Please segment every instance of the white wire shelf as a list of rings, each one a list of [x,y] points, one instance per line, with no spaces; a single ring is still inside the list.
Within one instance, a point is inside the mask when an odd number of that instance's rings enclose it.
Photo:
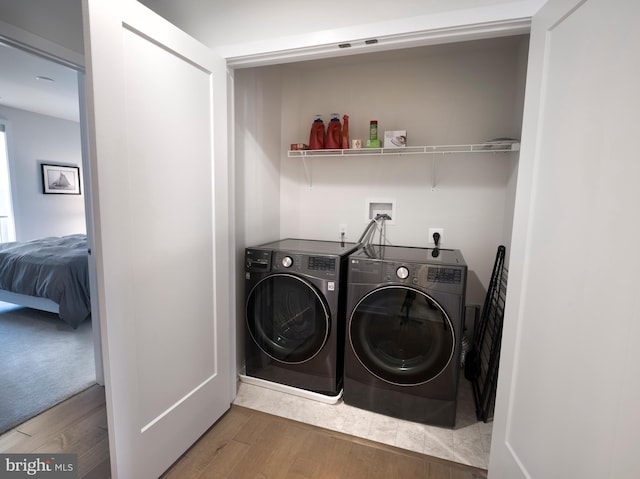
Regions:
[[[455,145],[415,146],[411,146],[395,148],[377,148],[343,149],[303,150],[288,150],[288,157],[299,157],[303,158],[316,157],[359,156],[403,155],[428,154],[434,154],[439,153],[443,154],[462,153],[490,153],[519,151],[521,143],[515,142],[500,143],[487,143],[477,144]]]

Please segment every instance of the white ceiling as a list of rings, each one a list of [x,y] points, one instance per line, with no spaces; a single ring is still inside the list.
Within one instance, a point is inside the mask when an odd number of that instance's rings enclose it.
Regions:
[[[26,52],[0,42],[0,105],[19,109],[73,121],[79,121],[78,73],[74,70],[32,53]],[[54,81],[38,80],[37,76],[49,78]]]

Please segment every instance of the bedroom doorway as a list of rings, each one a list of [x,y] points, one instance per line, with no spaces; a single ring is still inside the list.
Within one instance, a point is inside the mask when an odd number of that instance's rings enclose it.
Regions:
[[[0,242],[15,241],[17,237],[22,241],[48,236],[62,236],[73,233],[72,228],[82,229],[87,235],[88,250],[91,251],[90,188],[86,142],[86,128],[84,114],[84,71],[82,66],[66,59],[47,55],[37,46],[28,44],[29,39],[9,39],[0,33],[0,83],[3,93],[0,104],[0,216],[10,216],[11,224],[5,228],[3,224],[9,220],[0,217]],[[87,386],[104,383],[98,314],[94,313],[75,330],[71,330],[57,315],[37,306],[9,297],[0,302],[0,316],[6,318],[0,326],[17,330],[35,324],[41,334],[41,343],[50,343],[45,337],[52,338],[51,345],[58,341],[68,341],[69,354],[58,362],[64,364],[72,358],[80,358],[82,377],[77,379]],[[41,182],[41,163],[65,163],[70,161],[80,167],[83,183],[80,196],[52,196],[43,194]],[[13,350],[12,361],[28,360],[25,351],[43,349],[24,347],[24,341],[32,339],[26,336],[21,347]],[[95,269],[89,256],[90,291],[95,289]],[[3,374],[15,369],[16,378],[25,377],[23,366],[4,368]],[[47,212],[42,220],[32,218],[30,212],[38,210]],[[50,357],[37,359],[34,363],[57,363]],[[38,137],[37,148],[29,146],[28,139]],[[66,208],[57,218],[54,209],[59,205]],[[37,396],[40,400],[40,393],[29,394],[25,389],[25,397]],[[59,383],[68,382],[69,378],[62,375]],[[92,307],[96,304],[95,296],[91,295]],[[27,83],[34,88],[24,91]],[[66,222],[72,216],[80,219]],[[36,86],[41,86],[43,91],[35,91]],[[69,337],[59,339],[67,331]],[[5,210],[4,194],[8,197]],[[16,400],[12,404],[19,404],[24,401]],[[58,394],[56,400],[65,398]],[[67,138],[74,144],[70,147]]]
[[[15,241],[15,227],[11,197],[11,190],[10,171],[8,161],[8,151],[6,133],[7,125],[0,119],[0,243]]]

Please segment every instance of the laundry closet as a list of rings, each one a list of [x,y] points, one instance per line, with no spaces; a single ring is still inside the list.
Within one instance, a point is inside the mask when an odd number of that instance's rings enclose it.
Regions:
[[[528,35],[517,35],[258,67],[238,69],[234,72],[236,187],[236,225],[240,242],[248,246],[287,237],[340,241],[341,228],[346,228],[346,240],[356,242],[369,221],[369,204],[379,201],[393,205],[393,218],[386,222],[386,242],[394,245],[428,247],[430,228],[443,228],[442,247],[461,249],[469,268],[466,304],[482,304],[497,248],[502,243],[509,250],[519,152],[437,153],[307,157],[291,156],[290,144],[309,143],[310,126],[318,113],[328,126],[331,114],[349,115],[349,138],[368,139],[370,120],[378,120],[379,138],[388,130],[407,130],[407,146],[474,145],[498,138],[520,139],[528,48]]]

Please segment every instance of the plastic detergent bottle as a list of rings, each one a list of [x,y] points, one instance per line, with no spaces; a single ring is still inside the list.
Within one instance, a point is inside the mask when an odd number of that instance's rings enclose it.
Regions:
[[[325,147],[327,149],[341,149],[341,125],[338,113],[332,113],[330,122],[327,128]]]
[[[315,119],[312,125],[310,133],[309,148],[313,150],[323,149],[325,144],[325,126],[323,121],[321,115],[317,114]]]
[[[349,123],[348,125],[349,116],[344,114],[343,119],[342,136],[341,147],[344,149],[349,149]]]
[[[370,122],[370,137],[367,141],[366,147],[371,148],[380,148],[380,141],[378,138],[378,123],[375,119]]]

